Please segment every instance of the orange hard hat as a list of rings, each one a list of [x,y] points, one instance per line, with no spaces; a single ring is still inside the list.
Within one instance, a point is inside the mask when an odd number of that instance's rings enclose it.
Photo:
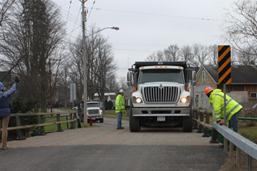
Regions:
[[[213,92],[213,88],[209,86],[208,86],[204,88],[204,92],[207,96],[212,90]]]

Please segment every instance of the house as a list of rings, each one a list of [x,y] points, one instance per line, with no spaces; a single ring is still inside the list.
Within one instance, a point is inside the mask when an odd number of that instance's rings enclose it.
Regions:
[[[231,73],[232,79],[233,79],[232,84],[227,86],[227,93],[235,99],[241,103],[246,104],[250,102],[252,102],[256,103],[257,99],[257,67],[255,66],[232,65],[232,75]],[[211,107],[209,106],[207,97],[203,94],[203,90],[205,86],[211,86],[216,88],[217,87],[218,79],[218,73],[217,66],[209,65],[204,65],[202,66],[201,66],[197,73],[196,77],[195,96],[195,102],[196,108],[207,108]],[[222,90],[222,87],[218,87],[221,88]]]

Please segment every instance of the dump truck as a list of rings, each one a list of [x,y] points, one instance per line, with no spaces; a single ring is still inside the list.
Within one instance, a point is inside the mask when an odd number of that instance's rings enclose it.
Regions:
[[[194,70],[183,61],[179,61],[177,62],[135,62],[129,70],[127,76],[127,81],[130,91],[128,108],[129,120],[129,128],[131,132],[136,132],[140,131],[141,127],[182,127],[184,132],[192,132],[192,102],[193,92],[192,88],[193,83],[192,81],[195,74]]]

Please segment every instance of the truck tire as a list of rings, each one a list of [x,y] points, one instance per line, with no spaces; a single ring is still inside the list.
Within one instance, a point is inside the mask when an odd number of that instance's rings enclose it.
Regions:
[[[133,117],[132,111],[132,107],[130,107],[129,112],[129,128],[130,132],[139,132],[140,130],[140,120],[138,119],[139,118]]]
[[[193,122],[192,121],[192,117],[190,116],[187,116],[183,117],[183,122],[182,123],[183,125],[182,126],[183,132],[192,132]]]
[[[104,119],[102,117],[100,120],[100,123],[103,123],[104,121]]]

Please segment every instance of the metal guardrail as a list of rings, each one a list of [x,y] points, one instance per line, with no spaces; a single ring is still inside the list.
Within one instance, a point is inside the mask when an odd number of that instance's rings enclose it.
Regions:
[[[222,126],[218,124],[213,124],[213,128],[215,129],[221,134],[228,140],[232,143],[237,147],[239,148],[244,152],[253,158],[257,160],[257,144],[254,143],[241,135],[237,133],[225,126]]]
[[[247,158],[248,162],[247,163],[248,171],[252,171],[253,167],[252,161],[253,159],[257,160],[257,144],[254,143],[236,132],[235,132],[226,126],[222,126],[218,124],[214,123],[215,124],[211,124],[210,121],[211,114],[206,113],[202,111],[196,113],[194,120],[195,121],[197,126],[198,132],[202,132],[204,133],[203,137],[206,137],[206,130],[215,130],[219,132],[224,138],[224,150],[227,154],[227,151],[231,157],[233,152],[234,152],[235,146],[237,147],[236,150],[236,166],[239,167],[240,155],[241,157],[240,152],[241,151],[247,155],[249,157]],[[242,120],[248,120],[257,121],[257,117],[240,117],[237,119]]]
[[[213,128],[218,131],[218,132],[224,136],[224,150],[226,153],[229,149],[229,154],[231,157],[234,150],[234,146],[236,146],[236,166],[239,165],[240,161],[240,153],[239,149],[245,153],[248,157],[247,158],[247,165],[248,171],[252,171],[253,169],[252,159],[253,159],[257,160],[257,144],[256,144],[244,137],[225,126],[221,126],[221,125],[215,123],[214,125],[213,123]],[[228,145],[229,143],[229,147],[228,149]]]
[[[246,117],[240,116],[239,115],[238,120],[254,121],[257,121],[257,117]]]

